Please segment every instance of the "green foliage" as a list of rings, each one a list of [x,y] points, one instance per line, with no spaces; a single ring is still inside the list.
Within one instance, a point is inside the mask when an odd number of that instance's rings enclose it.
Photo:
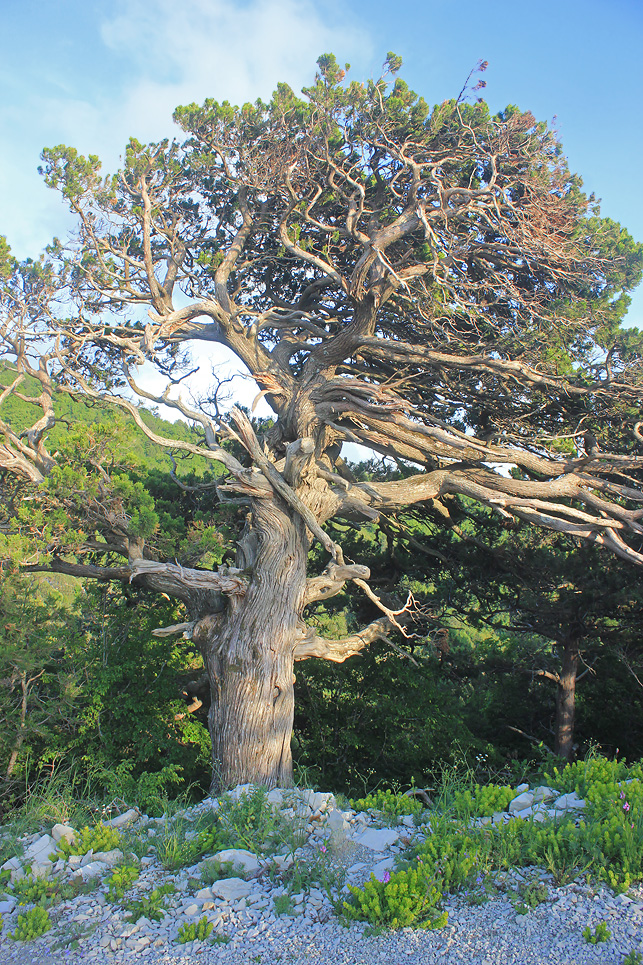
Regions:
[[[549,892],[546,884],[541,881],[533,881],[518,887],[518,895],[514,903],[515,908],[517,913],[522,915],[527,914],[532,910],[534,910],[547,900]]]
[[[297,821],[290,820],[283,815],[280,809],[273,807],[267,800],[268,791],[264,788],[256,788],[242,793],[235,799],[225,794],[220,803],[219,816],[221,827],[229,842],[228,846],[241,847],[258,854],[281,850],[287,844],[292,852],[301,844],[301,830],[297,825]]]
[[[166,897],[175,892],[175,888],[173,884],[167,883],[136,900],[131,900],[124,902],[123,906],[129,919],[134,922],[138,921],[141,917],[145,917],[151,920],[160,921],[165,913],[164,905],[164,901]]]
[[[204,915],[198,922],[194,923],[186,923],[179,928],[177,940],[179,944],[185,944],[191,941],[198,940],[203,941],[211,935],[214,925]]]
[[[332,905],[338,907],[340,893],[345,883],[346,873],[342,865],[335,860],[331,841],[318,846],[312,858],[308,855],[305,860],[296,859],[290,867],[280,875],[281,879],[287,890],[285,894],[289,897],[309,890],[313,887],[323,889]]]
[[[164,812],[170,789],[183,785],[181,766],[174,764],[165,766],[156,772],[141,771],[135,778],[132,773],[136,764],[130,760],[123,760],[112,768],[101,768],[98,774],[108,796],[119,794],[125,801],[134,803],[145,813],[151,816],[158,816]]]
[[[273,903],[274,911],[277,916],[287,915],[289,916],[293,914],[296,907],[292,899],[292,893],[287,891],[282,894],[273,896]]]
[[[116,901],[121,900],[132,885],[139,877],[139,869],[133,865],[125,865],[116,868],[107,880],[108,888],[108,896],[111,901]]]
[[[625,957],[623,960],[622,965],[643,965],[643,954],[635,950],[631,950]]]
[[[222,861],[216,858],[205,859],[201,867],[200,874],[200,879],[203,886],[209,886],[217,881],[235,876],[236,872],[233,861]]]
[[[447,912],[438,913],[436,907],[442,899],[442,893],[422,867],[417,867],[385,876],[386,881],[379,881],[373,873],[363,888],[349,885],[351,899],[343,903],[343,914],[348,921],[367,921],[376,926],[394,929],[410,926],[435,929],[443,927],[447,921]]]
[[[221,823],[218,815],[211,813],[202,816],[194,823],[186,821],[181,815],[175,815],[173,819],[166,819],[162,832],[155,838],[155,846],[158,859],[166,870],[173,870],[195,863],[203,854],[224,849],[230,840],[229,835]]]
[[[51,927],[51,922],[48,911],[41,906],[37,906],[23,914],[18,915],[16,927],[13,933],[9,933],[9,937],[16,941],[29,941],[37,938],[46,933]]]
[[[34,904],[39,904],[45,907],[52,902],[55,889],[55,886],[47,878],[41,877],[35,878],[31,875],[27,875],[22,878],[18,879],[11,884],[9,892],[15,896],[19,905]]]
[[[589,925],[583,929],[582,935],[586,942],[595,945],[607,941],[611,938],[611,933],[608,928],[606,922],[602,921],[597,924],[593,932]]]
[[[504,811],[515,796],[515,792],[510,786],[501,786],[492,784],[486,785],[475,784],[473,788],[455,792],[452,803],[454,814],[460,817],[488,817],[499,811]]]
[[[101,822],[92,827],[86,826],[76,833],[75,841],[71,843],[63,837],[58,844],[58,850],[64,854],[66,858],[72,855],[84,855],[90,850],[97,852],[105,852],[122,848],[123,844],[121,833],[117,829],[107,826]]]
[[[352,808],[358,811],[374,810],[386,821],[392,821],[399,816],[412,814],[419,815],[424,809],[422,802],[418,799],[402,793],[396,793],[389,789],[375,791],[363,798],[353,799],[350,802]]]

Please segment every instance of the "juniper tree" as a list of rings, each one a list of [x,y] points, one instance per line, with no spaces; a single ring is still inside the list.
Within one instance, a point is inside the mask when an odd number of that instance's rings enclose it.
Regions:
[[[604,546],[630,562],[643,563],[641,511],[641,335],[621,326],[629,292],[641,278],[642,251],[622,227],[605,218],[568,168],[554,131],[513,106],[492,117],[486,104],[465,94],[431,108],[399,78],[400,60],[390,54],[382,79],[350,81],[331,54],[320,58],[314,83],[299,97],[281,83],[270,101],[235,107],[211,100],[178,108],[174,116],[186,139],[146,145],[130,140],[121,171],[103,179],[98,159],[61,146],[43,152],[46,183],[62,192],[79,221],[75,242],[52,250],[41,264],[17,267],[4,257],[4,340],[18,373],[7,392],[18,392],[25,373],[38,379],[43,417],[22,437],[6,426],[0,464],[37,483],[55,474],[56,458],[46,447],[54,386],[122,407],[157,442],[207,457],[226,468],[211,497],[238,502],[247,513],[234,564],[212,569],[168,561],[155,546],[153,509],[133,487],[116,490],[107,465],[96,458],[83,488],[59,468],[52,490],[61,506],[85,511],[87,547],[103,558],[89,565],[77,538],[72,555],[55,533],[41,565],[82,576],[131,580],[184,601],[189,617],[182,627],[202,650],[211,686],[210,724],[215,784],[248,781],[284,785],[290,782],[294,662],[314,658],[342,662],[377,638],[405,628],[408,613],[377,596],[364,563],[344,558],[333,521],[362,525],[422,502],[450,524],[449,499],[465,495],[507,518],[518,518]],[[202,407],[188,404],[176,388],[201,346],[224,345],[241,361],[274,415],[261,433],[241,409],[221,414],[215,385]],[[351,580],[371,601],[375,620],[343,639],[325,639],[306,622],[307,609],[339,592]],[[359,482],[340,454],[349,441],[414,469],[402,480]],[[134,398],[172,406],[199,428],[200,442],[164,440],[145,426]],[[168,377],[168,390],[156,397],[141,386],[137,368],[150,360]],[[318,541],[328,560],[321,573],[306,572],[311,542]],[[582,448],[584,433],[595,432],[599,446]],[[601,425],[619,425],[601,445]]]

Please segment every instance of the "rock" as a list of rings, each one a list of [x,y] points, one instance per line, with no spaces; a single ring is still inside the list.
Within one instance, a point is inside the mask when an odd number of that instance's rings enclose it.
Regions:
[[[227,792],[225,796],[234,800],[238,800],[243,795],[251,794],[257,789],[255,785],[251,783],[239,785]]]
[[[49,860],[42,860],[40,861],[34,861],[31,865],[31,873],[34,878],[48,878],[53,868],[53,863]]]
[[[15,908],[17,902],[15,898],[8,898],[0,901],[0,914],[8,914],[12,913]]]
[[[81,868],[90,863],[93,859],[93,849],[90,849],[81,859],[80,866]]]
[[[69,858],[67,863],[69,868],[74,871],[80,868],[83,858],[83,856],[79,855],[71,855]]]
[[[556,810],[579,809],[583,809],[585,806],[585,801],[579,798],[575,791],[560,796],[554,801],[553,806]]]
[[[508,810],[510,814],[515,814],[524,811],[532,806],[533,802],[533,793],[528,791],[524,791],[516,797],[509,803]]]
[[[114,849],[108,852],[98,852],[94,853],[93,858],[96,861],[104,862],[108,867],[113,868],[117,866],[119,862],[121,862],[124,856],[122,851],[118,849]]]
[[[16,857],[11,857],[1,865],[1,870],[8,870],[13,871],[18,870],[22,870],[22,864],[20,860]]]
[[[252,852],[242,849],[226,849],[215,854],[214,858],[222,862],[232,862],[234,868],[241,867],[244,872],[254,872],[260,869],[260,863],[256,856]]]
[[[49,834],[43,834],[36,839],[25,851],[25,861],[29,863],[35,862],[39,864],[48,861],[50,854],[55,853],[56,849],[56,841]]]
[[[391,829],[366,829],[356,834],[353,840],[357,844],[361,846],[377,852],[382,852],[388,849],[398,841],[399,837],[398,831]]]
[[[69,844],[73,845],[76,839],[76,832],[72,827],[62,824],[55,824],[51,832],[51,836],[57,844],[60,840],[64,840]]]
[[[211,888],[204,888],[197,891],[194,897],[198,900],[204,901],[211,900],[214,896]]]
[[[228,879],[223,879],[214,883],[211,887],[212,894],[227,901],[234,901],[248,896],[252,890],[251,884],[239,878],[230,878]]]
[[[130,808],[130,809],[114,817],[103,822],[105,826],[117,829],[125,827],[132,823],[140,817],[141,813],[137,808]]]
[[[274,788],[268,793],[267,798],[267,802],[272,805],[279,807],[283,804],[284,800],[284,791],[279,788]]]
[[[524,792],[529,790],[529,784],[527,783],[522,783],[516,787],[516,792],[518,795]]]
[[[556,795],[556,792],[547,786],[538,786],[533,793],[533,802],[534,804],[553,799]]]
[[[109,866],[102,862],[98,861],[90,861],[79,868],[77,872],[77,876],[80,876],[84,882],[102,875],[109,870]]]
[[[282,871],[288,870],[294,863],[294,858],[290,855],[274,855],[271,860],[276,864],[278,869]]]
[[[327,822],[332,832],[344,832],[349,829],[350,825],[346,820],[343,812],[333,807],[328,813]]]

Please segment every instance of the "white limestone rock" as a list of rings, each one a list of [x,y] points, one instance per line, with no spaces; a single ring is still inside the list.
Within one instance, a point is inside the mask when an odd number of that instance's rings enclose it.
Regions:
[[[523,791],[509,803],[508,810],[510,814],[516,814],[531,808],[533,801],[533,793],[529,791]]]
[[[327,823],[331,831],[335,833],[341,832],[345,832],[349,829],[350,825],[343,812],[338,809],[334,808],[327,813]]]
[[[108,867],[113,868],[117,866],[122,860],[124,856],[122,851],[119,849],[113,849],[107,852],[97,852],[93,854],[93,860],[105,863]]]
[[[392,829],[366,829],[356,834],[353,839],[355,843],[370,850],[377,852],[384,852],[398,842],[399,838],[399,832]]]
[[[108,865],[101,861],[90,861],[79,868],[76,874],[81,876],[84,882],[94,878],[100,877],[110,869]]]
[[[131,824],[141,816],[141,811],[137,808],[130,808],[130,809],[114,817],[103,822],[105,826],[117,829],[123,828]]]
[[[195,899],[202,901],[206,901],[214,899],[214,895],[211,888],[208,887],[198,890],[195,895]]]
[[[291,854],[283,855],[273,855],[271,859],[280,871],[285,871],[289,869],[294,864],[294,860]]]
[[[547,786],[538,786],[533,793],[533,800],[534,804],[551,800],[556,797],[556,792]]]
[[[49,861],[49,855],[56,852],[56,842],[53,837],[47,834],[43,834],[30,844],[25,852],[25,860],[29,863],[35,862],[39,864],[44,862]]]
[[[244,784],[239,785],[227,792],[225,796],[233,800],[239,800],[242,796],[251,794],[258,789],[251,783]]]
[[[583,809],[585,806],[585,802],[583,799],[579,798],[575,791],[559,796],[552,805],[557,810]]]
[[[215,854],[214,858],[222,862],[232,862],[234,869],[240,867],[245,872],[252,873],[258,871],[261,866],[259,861],[256,855],[249,851],[244,849],[226,849]]]
[[[65,840],[68,844],[73,845],[76,839],[76,832],[72,827],[58,823],[53,826],[51,833],[51,836],[57,844],[60,840]]]
[[[238,900],[246,897],[252,892],[252,885],[240,878],[230,878],[228,879],[223,879],[214,883],[211,887],[213,895],[229,902]]]

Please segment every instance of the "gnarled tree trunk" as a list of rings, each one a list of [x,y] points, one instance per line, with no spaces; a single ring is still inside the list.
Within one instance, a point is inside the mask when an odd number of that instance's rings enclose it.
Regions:
[[[249,781],[268,786],[291,786],[293,781],[291,749],[290,745],[294,712],[294,654],[306,583],[306,562],[308,543],[305,527],[299,518],[290,513],[277,495],[254,501],[250,538],[240,552],[250,557],[248,589],[243,597],[231,597],[224,613],[201,620],[195,631],[195,639],[203,651],[211,688],[209,723],[213,749],[213,791]]]

